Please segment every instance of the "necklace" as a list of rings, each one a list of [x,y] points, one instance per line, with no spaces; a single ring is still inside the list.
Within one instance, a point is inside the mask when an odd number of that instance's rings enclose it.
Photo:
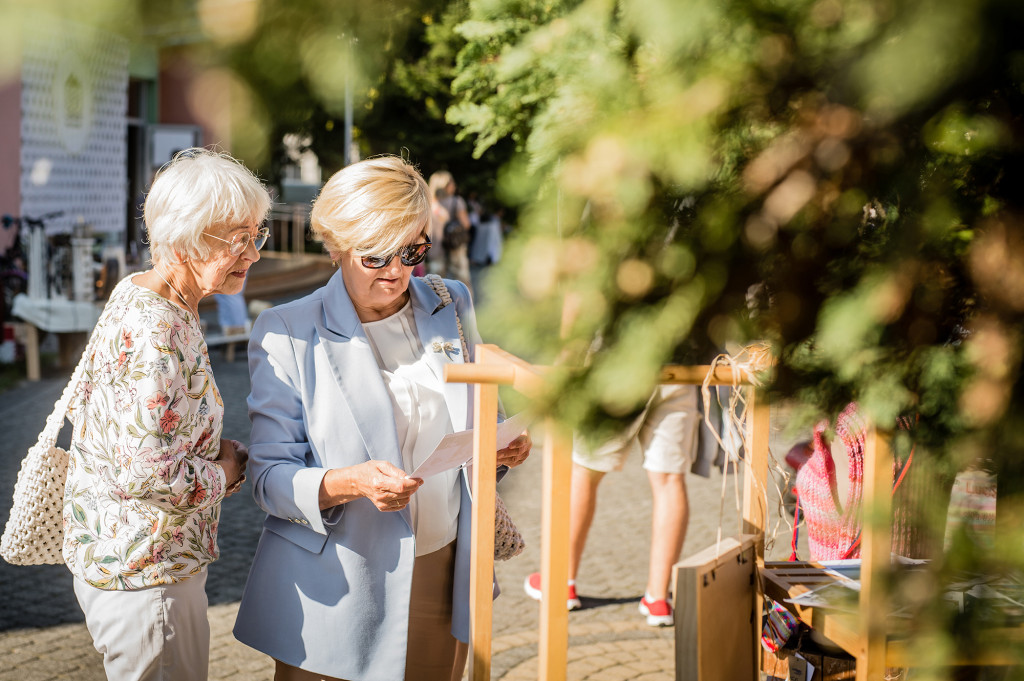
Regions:
[[[185,299],[171,283],[154,267],[153,271],[170,289],[181,301],[184,305],[186,309],[194,315],[198,320],[198,315],[197,311],[193,311],[193,309]]]

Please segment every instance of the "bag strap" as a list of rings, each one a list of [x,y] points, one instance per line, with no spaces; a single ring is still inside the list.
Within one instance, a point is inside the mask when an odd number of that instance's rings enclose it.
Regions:
[[[436,274],[428,274],[421,278],[428,283],[441,299],[442,303],[441,308],[447,307],[453,300],[442,277]],[[462,348],[465,363],[470,361],[468,349],[461,321],[456,309],[455,315],[458,332]]]
[[[92,353],[94,338],[91,336],[73,373],[60,398],[55,404],[53,410],[46,420],[45,425],[37,440],[37,444],[46,448],[52,447],[56,441],[64,420],[67,415],[67,409],[78,387],[85,372],[85,366]]]

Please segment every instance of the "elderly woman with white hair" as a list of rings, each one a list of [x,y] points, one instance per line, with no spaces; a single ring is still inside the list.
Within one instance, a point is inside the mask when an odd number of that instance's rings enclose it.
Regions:
[[[224,406],[212,372],[196,306],[205,295],[239,292],[267,236],[262,226],[271,204],[266,188],[243,165],[228,156],[199,148],[182,151],[158,173],[146,198],[144,211],[152,255],[152,270],[126,277],[115,287],[94,330],[69,415],[74,424],[64,506],[64,559],[74,578],[74,589],[96,648],[102,654],[108,680],[204,680],[208,677],[210,632],[205,587],[208,565],[218,557],[217,532],[221,502],[241,487],[248,454],[240,442],[222,439]]]
[[[340,269],[325,286],[308,297],[267,310],[258,318],[250,341],[249,358],[252,383],[249,405],[252,428],[250,465],[256,502],[268,513],[233,630],[238,639],[276,659],[276,681],[299,679],[380,681],[460,679],[465,662],[468,621],[471,501],[467,472],[457,468],[422,479],[409,476],[446,434],[471,427],[470,386],[443,382],[445,364],[470,361],[479,338],[468,289],[457,281],[428,281],[410,276],[429,251],[430,202],[426,183],[414,167],[397,157],[379,157],[350,165],[329,179],[316,201],[311,216],[312,228]],[[525,433],[497,453],[500,473],[523,462],[530,452],[530,437]],[[463,355],[462,335],[471,357]]]

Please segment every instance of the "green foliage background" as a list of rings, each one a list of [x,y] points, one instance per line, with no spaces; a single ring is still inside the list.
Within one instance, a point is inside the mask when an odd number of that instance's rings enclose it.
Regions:
[[[994,613],[952,615],[933,598],[961,570],[1020,570],[1021,430],[1021,314],[1024,309],[1024,237],[1021,230],[1023,53],[1018,39],[1024,13],[1020,3],[978,0],[958,3],[888,0],[675,2],[671,0],[476,1],[469,19],[455,28],[468,42],[458,54],[449,119],[475,140],[478,155],[499,139],[512,138],[518,151],[502,186],[521,209],[520,237],[512,247],[487,320],[506,349],[542,361],[568,360],[581,368],[553,388],[548,405],[580,432],[600,439],[615,431],[646,400],[664,363],[707,361],[710,352],[768,340],[778,360],[767,385],[774,397],[797,401],[807,419],[834,416],[853,399],[881,428],[893,428],[899,415],[913,415],[918,454],[942,481],[965,466],[982,466],[998,474],[1001,531],[998,556],[960,536],[946,562],[936,561],[929,588],[908,591],[922,633],[963,634]],[[986,644],[961,638],[931,653],[935,676],[950,652]],[[577,311],[572,325],[564,326],[565,300]],[[943,510],[948,495],[931,500]]]

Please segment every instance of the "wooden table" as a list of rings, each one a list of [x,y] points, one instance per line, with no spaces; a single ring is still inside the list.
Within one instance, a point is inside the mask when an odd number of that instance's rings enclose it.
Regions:
[[[102,304],[89,301],[70,301],[62,299],[42,299],[30,298],[24,294],[19,294],[13,301],[12,314],[22,319],[25,323],[26,373],[29,381],[40,381],[41,373],[39,347],[39,330],[58,334],[59,352],[59,361],[61,366],[67,366],[74,361],[75,351],[82,348],[89,333],[94,328],[102,310]]]
[[[792,562],[766,562],[760,572],[765,594],[788,609],[803,622],[853,655],[860,645],[860,634],[856,613],[824,608],[817,608],[786,602],[786,600],[832,583],[838,584],[839,580],[818,563],[796,561]]]
[[[760,571],[764,593],[785,607],[807,625],[855,657],[865,646],[857,612],[845,612],[839,609],[815,607],[785,602],[789,599],[839,580],[817,562],[766,562]],[[1006,646],[984,655],[973,655],[972,651],[958,650],[952,661],[953,665],[1019,665],[1019,659],[1014,653],[1024,642],[1024,627],[986,629],[985,639],[1004,641]],[[914,667],[916,662],[908,648],[906,622],[891,616],[887,621],[887,634],[885,642],[885,665],[889,667]],[[919,638],[915,643],[919,649],[922,643]],[[853,609],[857,608],[857,602],[853,600]]]

